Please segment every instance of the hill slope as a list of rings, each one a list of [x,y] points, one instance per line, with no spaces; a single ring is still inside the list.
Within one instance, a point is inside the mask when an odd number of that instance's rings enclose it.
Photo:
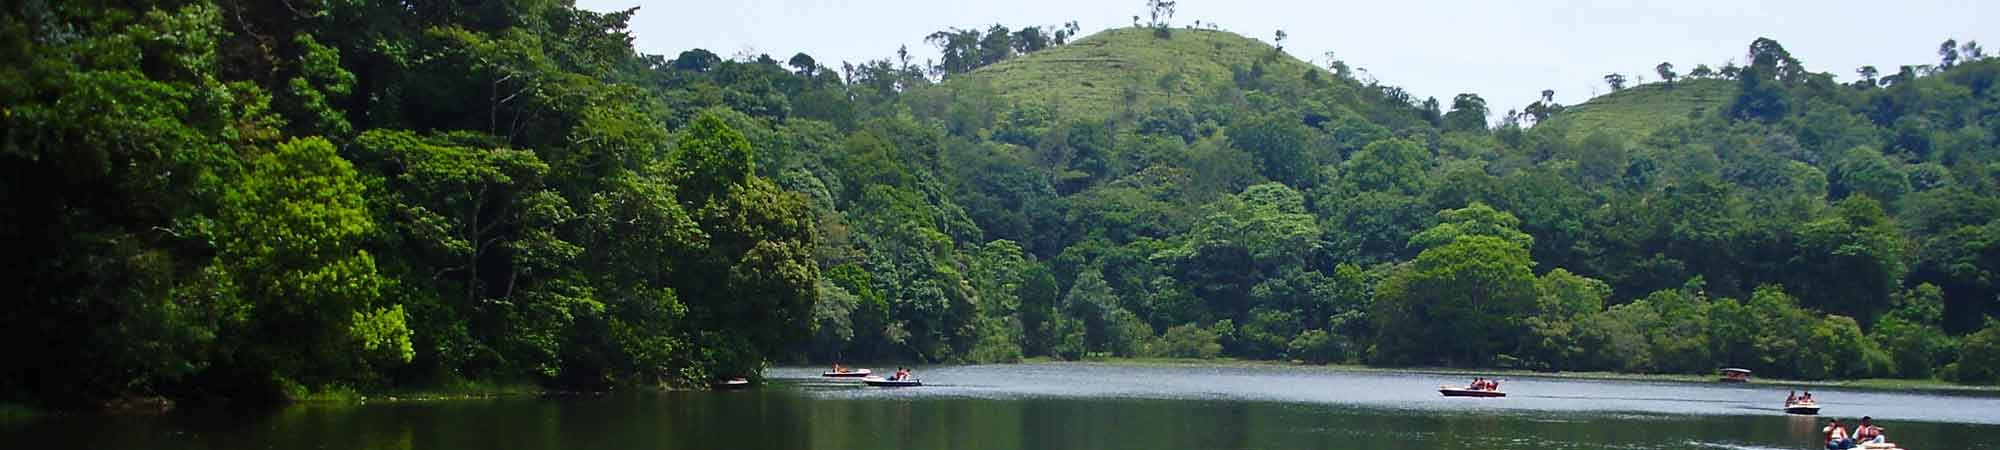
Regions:
[[[948,84],[987,84],[1003,99],[1024,104],[1037,104],[1074,116],[1104,117],[1119,110],[1129,87],[1135,99],[1162,96],[1193,96],[1202,87],[1232,80],[1231,67],[1249,67],[1262,57],[1279,72],[1303,73],[1315,67],[1257,40],[1221,30],[1174,29],[1170,38],[1158,38],[1150,28],[1120,28],[1103,31],[1069,44],[1000,62],[953,78]]]
[[[1563,131],[1570,139],[1581,139],[1594,132],[1603,131],[1613,133],[1625,138],[1641,138],[1669,125],[1687,121],[1691,117],[1727,107],[1737,90],[1735,82],[1717,79],[1683,80],[1674,84],[1654,83],[1641,85],[1593,98],[1584,103],[1572,106],[1539,126],[1550,127]]]

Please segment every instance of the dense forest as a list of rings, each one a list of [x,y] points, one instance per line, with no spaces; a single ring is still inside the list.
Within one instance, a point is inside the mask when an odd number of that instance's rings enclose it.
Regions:
[[[1543,99],[1499,114],[1475,94],[1419,99],[1333,57],[1316,66],[1260,42],[1208,26],[1173,26],[1173,2],[1149,2],[1145,21],[1084,36],[1077,25],[949,28],[926,37],[942,58],[918,62],[908,53],[835,67],[806,55],[641,54],[631,47],[630,11],[591,13],[562,0],[269,2],[24,0],[0,9],[0,194],[0,281],[14,293],[0,305],[0,334],[14,363],[0,370],[0,400],[67,407],[132,396],[244,401],[295,398],[324,389],[438,386],[468,380],[526,380],[562,390],[693,384],[789,361],[995,362],[1100,356],[1229,357],[1329,363],[1699,373],[1728,365],[1796,379],[1888,377],[2000,382],[2000,375],[2000,126],[2000,64],[1971,41],[1912,51],[1930,64],[1859,68],[1853,81],[1809,69],[1774,40],[1757,39],[1740,59],[1679,73],[1663,62],[1653,83],[1607,74],[1611,94],[1574,106]]]

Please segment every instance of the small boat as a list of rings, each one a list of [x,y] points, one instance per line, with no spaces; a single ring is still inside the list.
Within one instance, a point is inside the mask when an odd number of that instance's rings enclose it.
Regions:
[[[821,373],[823,377],[844,378],[860,378],[872,376],[872,370],[864,368],[849,370],[844,369],[840,371],[829,371]]]
[[[885,387],[911,387],[922,386],[921,380],[911,379],[893,380],[877,376],[870,376],[862,379],[864,383],[870,386]]]
[[[1720,382],[1733,383],[1745,383],[1749,381],[1752,372],[1748,369],[1734,368],[1722,368],[1721,373]]]
[[[1787,414],[1809,415],[1815,415],[1819,412],[1820,408],[1815,401],[1808,400],[1804,401],[1786,402],[1784,410]]]
[[[1859,444],[1854,448],[1866,450],[1905,450],[1893,443],[1884,442],[1882,443],[1863,443]]]
[[[1474,389],[1465,387],[1445,385],[1441,385],[1438,390],[1443,396],[1450,397],[1476,397],[1489,398],[1504,397],[1507,395],[1505,392],[1496,390]]]
[[[711,388],[717,390],[730,390],[747,388],[751,385],[750,381],[744,378],[732,378],[711,383]]]

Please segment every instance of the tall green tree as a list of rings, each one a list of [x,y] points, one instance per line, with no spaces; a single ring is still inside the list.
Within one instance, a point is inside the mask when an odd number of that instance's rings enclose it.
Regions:
[[[1466,93],[1455,96],[1451,105],[1451,111],[1444,115],[1442,127],[1447,131],[1475,131],[1482,132],[1487,130],[1486,118],[1490,113],[1484,99],[1475,94]]]
[[[1863,323],[1872,323],[1875,317],[1890,307],[1890,299],[1905,271],[1902,243],[1892,223],[1877,202],[1864,196],[1854,196],[1836,203],[1832,216],[1804,224],[1797,231],[1797,252],[1791,263],[1800,279],[1795,284],[1802,297],[1812,301],[1811,305],[1855,318]]]
[[[1924,284],[1901,292],[1894,298],[1895,308],[1875,323],[1868,334],[1894,362],[1892,367],[1896,375],[1909,378],[1930,378],[1935,369],[1950,362],[1956,350],[1955,343],[1941,328],[1944,311],[1944,302],[1941,289],[1933,285]]]
[[[1451,243],[1424,251],[1410,265],[1399,268],[1380,284],[1372,313],[1378,333],[1374,361],[1409,364],[1440,363],[1451,365],[1481,365],[1491,363],[1500,353],[1513,350],[1528,330],[1521,319],[1533,315],[1536,299],[1535,280],[1526,248],[1496,237],[1472,235],[1458,237]]]
[[[281,143],[267,153],[250,157],[243,178],[225,191],[220,219],[220,256],[247,301],[248,325],[223,333],[223,343],[235,350],[237,381],[252,386],[263,384],[264,395],[283,395],[288,386],[264,384],[296,382],[323,383],[340,379],[345,365],[370,363],[394,365],[409,361],[413,355],[403,307],[378,304],[386,281],[376,270],[374,257],[360,247],[361,240],[375,230],[363,194],[364,188],[351,164],[337,155],[328,141],[314,138]]]

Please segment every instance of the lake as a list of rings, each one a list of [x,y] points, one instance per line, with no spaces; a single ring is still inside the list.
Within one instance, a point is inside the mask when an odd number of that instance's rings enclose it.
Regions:
[[[1827,417],[1874,416],[1892,440],[1911,450],[2000,449],[2000,397],[1828,389],[1814,391],[1824,409],[1822,417],[1788,416],[1777,410],[1789,389],[1782,385],[1613,381],[1512,377],[1501,386],[1511,396],[1500,399],[1444,398],[1434,390],[1440,384],[1464,384],[1465,376],[1269,366],[1206,367],[1051,363],[1011,365],[928,367],[916,371],[927,386],[915,388],[872,388],[818,377],[821,368],[773,368],[766,384],[742,391],[637,393],[596,396],[292,406],[265,410],[188,410],[162,415],[70,415],[0,422],[0,448],[205,449],[1295,449],[1820,449],[1819,427]]]

